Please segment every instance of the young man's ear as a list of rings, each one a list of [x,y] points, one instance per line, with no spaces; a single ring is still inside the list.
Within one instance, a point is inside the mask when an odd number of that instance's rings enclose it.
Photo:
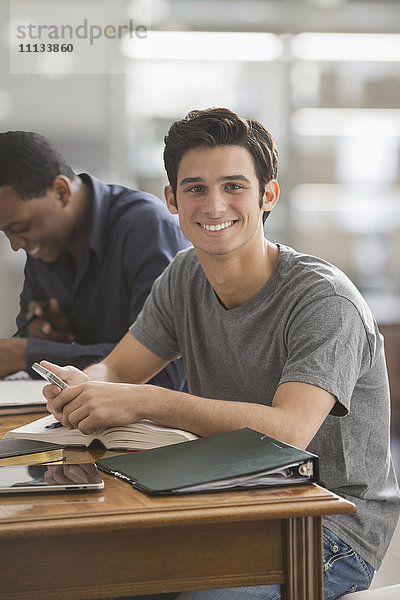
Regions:
[[[69,178],[63,175],[57,175],[53,182],[52,188],[55,194],[56,200],[60,202],[62,206],[66,206],[69,202],[71,198],[72,194],[71,182],[70,182]]]
[[[164,188],[164,195],[168,209],[173,214],[178,214],[178,210],[174,193],[173,192],[172,187],[173,186],[169,185]]]
[[[271,211],[276,204],[279,198],[280,190],[279,185],[277,181],[273,179],[268,182],[265,187],[261,208],[265,211]]]

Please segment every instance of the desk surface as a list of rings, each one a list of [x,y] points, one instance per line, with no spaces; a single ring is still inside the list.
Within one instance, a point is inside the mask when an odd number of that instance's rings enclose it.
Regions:
[[[311,562],[317,556],[318,572],[312,576],[316,586],[321,578],[320,539],[321,515],[351,512],[355,509],[351,503],[314,484],[297,486],[174,496],[152,497],[134,489],[130,484],[103,473],[106,488],[99,492],[30,494],[0,498],[0,545],[7,549],[0,564],[0,598],[15,599],[36,598],[53,600],[55,587],[57,598],[88,598],[201,588],[209,588],[278,582],[288,584],[287,563],[298,564],[298,552],[302,554],[303,572],[309,571]],[[116,454],[99,450],[66,449],[67,462],[93,461],[101,456]],[[0,436],[6,431],[34,419],[41,415],[16,415],[1,418]],[[39,581],[38,572],[48,568],[45,578]],[[287,598],[303,597],[295,591],[288,593]],[[305,598],[317,598],[312,590]]]

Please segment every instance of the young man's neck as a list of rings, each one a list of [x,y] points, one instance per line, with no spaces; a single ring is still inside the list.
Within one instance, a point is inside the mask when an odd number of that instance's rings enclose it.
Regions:
[[[265,239],[258,252],[237,252],[231,255],[210,256],[198,251],[198,257],[206,276],[221,302],[226,309],[236,308],[246,303],[262,289],[273,273],[279,257],[279,247]]]

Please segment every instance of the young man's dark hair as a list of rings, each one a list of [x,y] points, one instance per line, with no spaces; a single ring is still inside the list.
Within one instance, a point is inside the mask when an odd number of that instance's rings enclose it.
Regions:
[[[262,198],[266,184],[272,179],[276,179],[278,174],[278,151],[273,137],[265,127],[257,121],[241,117],[228,109],[222,108],[210,108],[210,109],[190,111],[185,118],[174,123],[165,137],[164,163],[172,190],[175,197],[177,188],[177,174],[180,162],[184,153],[188,150],[201,146],[215,147],[221,145],[232,145],[246,148],[250,153],[253,159]],[[264,212],[263,221],[268,217],[269,212]]]
[[[12,186],[19,195],[21,199],[25,200],[44,196],[58,175],[64,175],[72,180],[75,176],[74,172],[51,142],[36,132],[15,131],[0,133],[0,186]]]

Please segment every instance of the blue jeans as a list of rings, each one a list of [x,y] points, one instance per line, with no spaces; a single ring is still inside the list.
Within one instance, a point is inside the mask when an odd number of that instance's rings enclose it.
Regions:
[[[346,593],[368,589],[374,576],[374,569],[353,550],[332,532],[324,526],[323,531],[323,557],[324,579],[324,600],[333,600]],[[204,590],[185,592],[174,594],[165,594],[116,598],[107,600],[171,600],[175,598],[179,600],[280,600],[280,585],[270,585],[266,586],[257,586],[210,590]]]

